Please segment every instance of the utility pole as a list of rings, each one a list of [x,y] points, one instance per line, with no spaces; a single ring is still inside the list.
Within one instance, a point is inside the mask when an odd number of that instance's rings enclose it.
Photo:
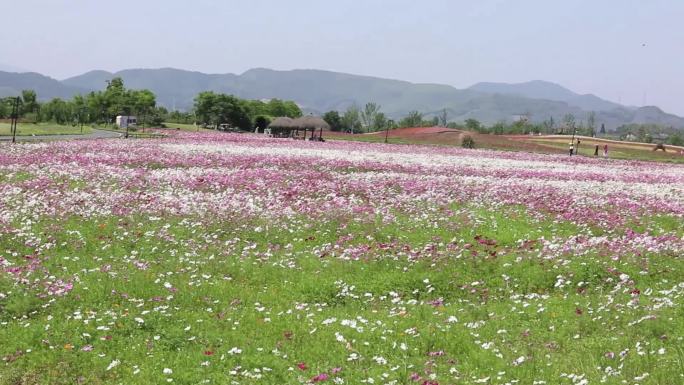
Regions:
[[[123,110],[125,115],[126,123],[126,127],[125,138],[128,139],[129,137],[129,119],[128,121],[129,115],[130,113],[128,108],[124,106]],[[123,120],[123,117],[122,118]]]
[[[16,135],[18,119],[20,98],[16,97],[14,101],[13,110],[12,108],[11,124],[10,128],[12,135],[12,143],[16,143]]]
[[[575,143],[576,125],[573,122],[573,132],[571,142],[571,149],[574,149],[575,154],[577,154],[578,149],[579,148],[574,148],[575,144]],[[572,151],[570,155],[574,155],[572,153]]]
[[[80,132],[82,135],[83,133],[83,120],[84,111],[85,111],[84,107],[81,107],[79,113]]]

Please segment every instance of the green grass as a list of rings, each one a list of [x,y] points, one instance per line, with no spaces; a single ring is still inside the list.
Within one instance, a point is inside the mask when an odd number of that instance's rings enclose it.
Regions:
[[[454,207],[447,213],[427,219],[400,217],[392,226],[379,221],[338,220],[318,223],[295,217],[292,232],[269,222],[221,222],[206,218],[105,217],[98,219],[40,220],[13,224],[21,232],[0,238],[1,254],[14,265],[29,266],[37,238],[52,245],[32,280],[73,279],[75,288],[67,296],[41,299],[42,284],[17,284],[5,273],[0,279],[0,357],[0,384],[162,383],[169,379],[181,384],[215,383],[266,384],[302,383],[323,371],[354,385],[373,377],[374,383],[421,384],[432,372],[441,383],[470,383],[488,376],[492,385],[517,380],[521,383],[573,384],[562,373],[584,374],[591,384],[602,381],[607,367],[620,368],[620,374],[606,377],[606,384],[634,383],[633,377],[651,374],[639,384],[681,384],[684,308],[667,306],[647,310],[684,277],[684,260],[665,255],[636,255],[616,261],[600,253],[550,260],[540,259],[536,250],[521,246],[520,241],[593,233],[572,223],[534,220],[518,207],[494,211],[479,207]],[[653,296],[642,296],[640,307],[630,307],[631,296],[624,289],[616,290],[611,268],[630,275],[641,289],[653,288]],[[639,227],[684,235],[684,225],[674,217],[642,218]],[[496,245],[478,244],[477,239],[496,240]],[[364,250],[356,258],[342,250]],[[518,357],[526,357],[523,365],[511,365]],[[644,258],[648,258],[648,272],[642,275]],[[559,276],[572,282],[558,287]],[[16,174],[12,180],[26,180],[26,174]],[[412,372],[422,377],[420,382],[411,381]],[[228,353],[236,346],[241,354]],[[653,314],[655,318],[634,323]],[[106,370],[116,360],[120,365]],[[338,375],[330,370],[341,366]],[[623,359],[618,354],[629,348]],[[611,351],[617,358],[605,357]]]
[[[193,132],[202,131],[216,131],[199,127],[193,124],[171,123],[165,122],[163,125],[169,129],[179,129],[182,131],[189,131]]]
[[[609,157],[614,159],[654,161],[678,163],[684,163],[684,156],[678,154],[670,150],[669,152],[657,151],[653,151],[650,149],[644,149],[630,148],[628,142],[625,142],[625,145],[615,144],[609,144]],[[552,141],[534,140],[534,142],[559,149],[563,149],[568,150],[568,145],[557,141]],[[594,145],[586,144],[579,147],[579,155],[590,157],[594,157]],[[599,157],[603,157],[603,146],[599,145]]]
[[[92,127],[85,125],[83,127],[83,132],[81,132],[81,126],[61,125],[54,123],[19,123],[17,129],[17,136],[40,135],[51,135],[74,134],[88,134],[92,132]],[[0,123],[0,136],[6,136],[11,135],[10,127],[10,123]]]
[[[501,151],[521,151],[547,153],[561,153],[569,149],[567,144],[557,140],[542,140],[533,138],[529,140],[508,140],[503,137],[494,135],[489,136],[481,135],[475,139],[475,148],[482,149],[489,149]],[[638,160],[678,163],[684,163],[684,156],[676,153],[671,150],[669,152],[655,151],[644,149],[630,148],[626,141],[625,145],[610,144],[609,157],[613,159]],[[408,144],[452,146],[460,147],[459,144],[440,143],[438,136],[433,139],[424,137],[419,140],[408,137],[399,138],[390,136],[387,142],[393,144]],[[384,135],[335,135],[328,139],[337,140],[354,141],[376,143],[384,143]],[[594,146],[587,144],[579,147],[579,156],[594,157]],[[599,154],[602,158],[602,144]],[[485,138],[490,140],[481,140]]]

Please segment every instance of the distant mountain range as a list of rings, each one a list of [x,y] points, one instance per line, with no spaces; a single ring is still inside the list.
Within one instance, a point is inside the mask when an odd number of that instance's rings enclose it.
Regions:
[[[0,96],[16,95],[23,89],[34,89],[42,100],[58,97],[65,98],[78,94],[104,89],[106,81],[120,76],[128,88],[152,90],[157,96],[158,103],[168,108],[187,110],[192,107],[194,97],[201,91],[214,91],[232,94],[243,98],[258,99],[282,98],[296,101],[306,112],[321,113],[330,110],[344,110],[353,104],[361,106],[370,101],[380,104],[384,112],[391,117],[399,119],[415,109],[428,117],[435,116],[446,108],[450,120],[457,121],[473,118],[488,124],[504,121],[510,122],[524,114],[537,123],[552,117],[558,123],[565,114],[573,114],[578,121],[586,120],[590,111],[595,111],[597,125],[604,123],[609,130],[628,123],[653,123],[684,128],[684,118],[664,112],[657,107],[628,107],[590,95],[581,95],[556,84],[539,80],[516,84],[494,83],[478,83],[466,89],[457,89],[447,85],[425,84],[317,70],[302,70],[280,71],[259,68],[250,70],[240,75],[230,74],[209,74],[168,68],[158,69],[130,69],[117,72],[93,71],[61,81],[35,73],[13,73],[0,71]]]

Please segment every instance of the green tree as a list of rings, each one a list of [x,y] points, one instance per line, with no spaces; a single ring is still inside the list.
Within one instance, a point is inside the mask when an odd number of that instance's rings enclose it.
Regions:
[[[11,113],[11,104],[10,99],[12,98],[0,98],[0,119],[3,119],[8,118]]]
[[[448,121],[448,113],[446,109],[443,109],[440,114],[439,117],[439,125],[442,127],[447,127]]]
[[[322,118],[330,125],[331,129],[331,131],[342,131],[342,130],[344,126],[342,119],[338,112],[338,111],[333,110],[325,113]]]
[[[587,132],[589,136],[594,137],[596,136],[595,122],[596,114],[594,111],[591,111],[588,116],[587,125]]]
[[[107,86],[104,92],[103,96],[107,103],[107,108],[106,115],[108,121],[112,121],[119,114],[129,115],[132,106],[127,98],[126,92],[122,78],[117,77],[107,82]]]
[[[111,121],[108,114],[109,108],[109,103],[105,96],[103,92],[90,92],[86,97],[86,103],[89,110],[89,114],[91,122],[98,122],[106,124]]]
[[[21,99],[22,103],[22,114],[32,113],[36,112],[38,108],[37,95],[34,90],[22,90],[22,95]]]
[[[569,113],[563,116],[563,123],[561,126],[561,134],[567,133],[570,134],[574,131],[576,123],[575,117],[573,114]]]
[[[359,132],[362,126],[360,115],[360,111],[356,105],[352,105],[347,109],[343,115],[342,120],[344,127],[352,133]]]
[[[216,125],[217,118],[215,116],[217,101],[217,94],[211,91],[205,91],[207,92],[202,92],[195,97],[194,102],[194,109],[197,120],[200,124],[206,127],[213,125]]]
[[[407,116],[402,119],[398,123],[400,127],[417,127],[422,126],[423,122],[423,114],[415,110],[410,112]]]
[[[249,115],[255,119],[259,116],[275,116],[271,114],[271,113],[267,104],[259,100],[244,100],[244,107]]]
[[[298,105],[292,101],[283,101],[279,99],[271,99],[267,104],[268,115],[275,117],[284,117],[297,118],[302,116],[302,112]]]
[[[646,126],[642,125],[638,125],[640,126],[637,129],[637,133],[636,135],[639,142],[649,142],[647,141],[649,134],[649,132]]]
[[[388,120],[385,114],[381,112],[377,112],[379,113],[376,113],[373,119],[372,126],[376,131],[384,130],[389,127],[388,126]]]
[[[677,132],[676,132],[671,135],[670,135],[668,139],[668,143],[675,146],[684,146],[684,138],[681,133]]]
[[[261,115],[260,115],[255,118],[255,125],[259,132],[263,132],[268,126],[270,124],[270,120],[267,116]]]
[[[145,89],[143,90],[138,90],[130,91],[128,95],[130,102],[126,104],[132,104],[134,109],[139,117],[139,121],[144,127],[146,124],[149,125],[148,116],[154,112],[153,110],[156,105],[156,96],[149,90]]]
[[[601,125],[600,132],[601,135],[605,135],[606,133],[605,124],[602,123]]]
[[[471,131],[475,131],[479,132],[482,128],[481,124],[478,120],[471,118],[468,119],[466,119],[464,123],[466,128],[467,129]]]
[[[503,135],[507,130],[507,126],[505,122],[501,121],[499,121],[491,127],[490,131],[494,134],[497,135]]]
[[[60,124],[66,124],[74,122],[74,117],[72,109],[70,104],[63,100],[59,98],[54,98],[43,105],[42,111],[43,119],[54,122]]]
[[[545,120],[542,124],[543,132],[550,134],[554,133],[555,122],[552,116],[547,120]]]
[[[373,126],[376,116],[380,111],[380,106],[374,102],[370,102],[365,105],[363,110],[360,114],[361,120],[367,132],[373,131],[377,128]]]

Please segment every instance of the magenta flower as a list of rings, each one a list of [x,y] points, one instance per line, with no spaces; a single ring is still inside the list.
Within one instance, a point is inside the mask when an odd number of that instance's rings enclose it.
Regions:
[[[320,382],[325,381],[329,379],[329,377],[327,373],[320,373],[312,378],[311,381],[314,382]]]

